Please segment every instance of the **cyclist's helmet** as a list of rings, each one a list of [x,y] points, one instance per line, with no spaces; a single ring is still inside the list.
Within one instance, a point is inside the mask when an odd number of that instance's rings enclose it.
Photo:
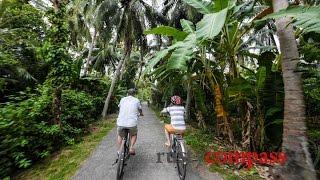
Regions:
[[[175,105],[179,105],[183,102],[182,101],[181,97],[174,95],[176,96],[172,96],[171,98],[171,102]]]

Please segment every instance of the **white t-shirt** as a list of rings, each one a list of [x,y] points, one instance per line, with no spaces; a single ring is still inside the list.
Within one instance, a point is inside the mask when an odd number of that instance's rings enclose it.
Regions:
[[[117,120],[117,125],[119,126],[128,127],[132,127],[137,126],[138,115],[139,113],[139,109],[141,109],[141,105],[140,100],[132,96],[128,96],[126,97],[125,97],[120,100],[119,107],[120,108],[119,113]]]

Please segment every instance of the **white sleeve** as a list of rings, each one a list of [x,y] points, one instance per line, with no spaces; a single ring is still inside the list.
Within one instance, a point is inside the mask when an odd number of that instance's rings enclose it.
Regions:
[[[138,100],[137,107],[138,105],[138,109],[142,109],[142,106],[140,100]]]

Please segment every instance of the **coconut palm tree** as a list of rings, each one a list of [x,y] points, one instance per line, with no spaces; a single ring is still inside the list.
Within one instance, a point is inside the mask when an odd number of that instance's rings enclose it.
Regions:
[[[121,70],[123,65],[130,56],[134,45],[139,46],[141,51],[144,52],[147,50],[147,41],[146,37],[143,33],[147,26],[156,26],[157,22],[162,23],[166,23],[166,19],[143,0],[138,0],[136,1],[132,0],[128,0],[112,1],[106,0],[102,3],[113,3],[117,5],[115,9],[104,9],[106,12],[116,10],[113,15],[119,19],[117,26],[114,27],[115,36],[114,41],[114,45],[120,42],[120,46],[124,49],[124,53],[123,57],[119,62],[114,73],[109,91],[107,96],[102,114],[104,118],[107,114],[108,106],[114,89]]]
[[[102,46],[109,43],[111,37],[110,33],[114,27],[114,23],[118,20],[118,16],[112,16],[116,13],[115,11],[117,8],[117,4],[110,2],[98,0],[91,0],[89,1],[77,0],[69,3],[68,10],[70,17],[69,25],[72,29],[72,33],[71,35],[72,39],[72,43],[77,46],[81,49],[88,43],[88,51],[87,56],[84,60],[80,73],[80,77],[83,77],[87,75],[89,70],[89,67],[92,63],[93,59],[93,51],[99,41],[102,42]],[[108,32],[107,34],[104,32]]]
[[[294,33],[293,27],[290,23],[291,19],[287,17],[276,20],[277,32],[279,37],[281,54],[282,56],[282,67],[285,95],[284,105],[283,140],[282,149],[286,154],[288,159],[285,165],[277,175],[282,179],[316,179],[316,176],[307,145],[306,128],[305,105],[301,78],[301,74],[295,71],[300,58]],[[286,9],[289,5],[287,0],[273,0],[273,9],[275,13],[282,9]]]

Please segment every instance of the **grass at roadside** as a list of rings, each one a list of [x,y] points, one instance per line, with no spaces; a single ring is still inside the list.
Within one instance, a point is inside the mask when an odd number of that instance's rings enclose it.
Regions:
[[[103,138],[115,125],[115,120],[106,119],[108,120],[101,120],[92,125],[92,133],[84,137],[82,141],[78,143],[64,148],[60,151],[40,162],[36,164],[29,169],[18,174],[12,179],[24,179],[41,180],[45,179],[50,180],[56,180],[69,179],[73,176],[84,160],[88,158],[91,153]]]
[[[222,151],[226,152],[228,151],[232,151],[232,149],[226,145],[222,144],[221,141],[216,140],[213,133],[209,130],[202,130],[190,127],[187,131],[184,138],[189,146],[190,147],[200,156],[198,157],[202,157],[202,163],[205,163],[204,160],[205,153],[209,151]],[[210,172],[217,172],[222,175],[223,178],[227,180],[236,180],[240,179],[253,180],[259,180],[261,179],[255,167],[254,167],[249,170],[245,168],[239,169],[234,165],[213,164],[209,165],[209,167]]]

